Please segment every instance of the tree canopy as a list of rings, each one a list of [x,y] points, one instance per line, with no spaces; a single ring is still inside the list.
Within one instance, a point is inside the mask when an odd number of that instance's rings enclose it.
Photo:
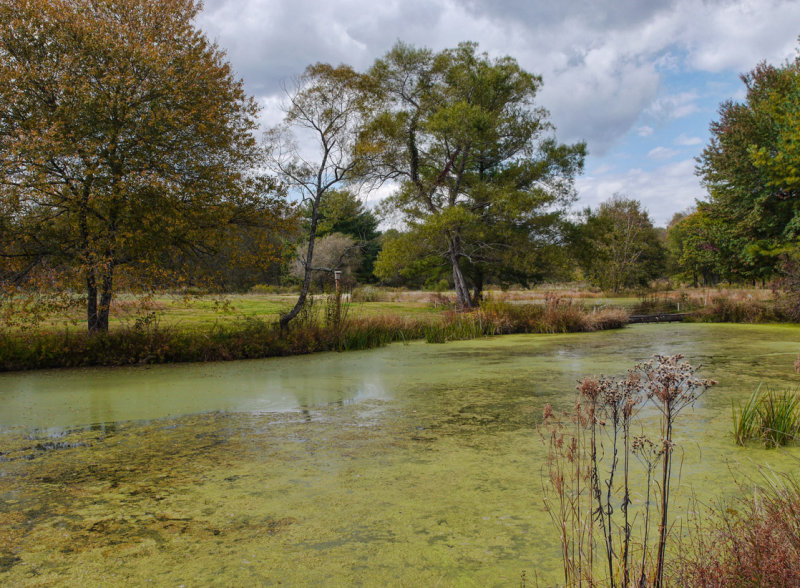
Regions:
[[[232,74],[223,52],[192,25],[200,5],[192,0],[29,0],[0,3],[0,259],[6,283],[23,281],[44,268],[65,272],[86,289],[88,329],[107,330],[109,308],[120,269],[142,281],[161,281],[169,271],[179,274],[199,256],[214,255],[230,236],[230,226],[265,227],[277,222],[281,201],[264,180],[253,174],[262,154],[253,136],[258,108]],[[275,256],[268,239],[257,255],[264,262]]]
[[[719,252],[718,271],[727,280],[766,279],[778,270],[781,257],[794,248],[800,229],[800,153],[797,147],[800,136],[800,70],[800,59],[778,67],[762,63],[741,78],[747,88],[744,102],[725,101],[719,108],[719,119],[710,125],[711,139],[698,160],[697,170],[708,192],[708,200],[698,207],[716,226],[713,247]]]
[[[561,145],[554,139],[547,112],[533,102],[542,79],[523,70],[512,57],[492,59],[470,42],[438,53],[398,43],[386,56],[376,62],[369,72],[380,107],[361,137],[368,160],[369,173],[380,181],[393,180],[400,186],[386,202],[383,210],[397,214],[409,232],[407,238],[387,240],[377,262],[377,272],[390,273],[410,263],[447,264],[450,268],[460,307],[469,308],[478,297],[487,273],[515,273],[521,277],[533,275],[544,250],[560,241],[557,225],[561,210],[574,199],[573,179],[582,169],[585,145]],[[469,286],[477,291],[471,298]]]
[[[590,282],[615,293],[623,288],[644,285],[662,274],[665,260],[664,249],[646,211],[642,209],[641,204],[636,200],[618,194],[599,206],[595,212],[588,208],[585,212],[585,221],[578,231],[576,254],[582,269]]]

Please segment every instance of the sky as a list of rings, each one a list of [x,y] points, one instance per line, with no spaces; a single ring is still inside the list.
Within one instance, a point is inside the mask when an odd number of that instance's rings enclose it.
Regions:
[[[738,76],[763,60],[778,65],[796,56],[800,31],[800,0],[448,0],[205,0],[197,25],[224,50],[235,71],[262,106],[261,120],[265,128],[281,121],[283,89],[312,62],[345,63],[363,71],[399,41],[436,50],[454,47],[461,41],[476,41],[491,57],[512,55],[524,69],[544,77],[537,103],[549,110],[560,142],[586,141],[589,153],[583,175],[576,181],[579,198],[575,208],[595,207],[616,193],[640,200],[657,226],[665,226],[674,213],[688,208],[705,193],[695,174],[695,160],[709,140],[708,128],[722,100],[743,100],[745,88]]]

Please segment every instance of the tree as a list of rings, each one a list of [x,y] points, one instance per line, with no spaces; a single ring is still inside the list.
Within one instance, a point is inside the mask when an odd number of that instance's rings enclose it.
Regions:
[[[581,228],[576,249],[582,269],[591,282],[617,293],[621,288],[647,284],[652,279],[661,275],[664,268],[664,251],[663,246],[646,212],[638,201],[616,194],[609,200],[601,204],[595,213],[589,209],[584,212],[586,220]]]
[[[362,255],[357,241],[350,236],[340,233],[330,233],[317,238],[314,255],[314,269],[312,273],[312,279],[320,289],[333,278],[333,272],[338,271],[342,272],[342,278],[346,285],[352,285],[354,272],[362,265]],[[306,269],[309,265],[304,257],[307,250],[307,243],[300,243],[297,249],[297,254],[291,268],[291,273],[295,278],[304,279]]]
[[[710,123],[711,139],[698,160],[697,172],[708,191],[708,201],[702,205],[712,221],[719,223],[719,238],[730,245],[730,254],[725,260],[727,280],[767,279],[777,271],[784,254],[791,250],[800,232],[800,183],[797,178],[800,161],[796,140],[800,134],[800,120],[797,113],[800,94],[799,60],[779,67],[762,63],[741,78],[747,89],[745,102],[726,101],[719,106],[719,120]],[[725,257],[724,248],[719,253]]]
[[[460,308],[470,308],[479,297],[487,273],[513,269],[525,275],[531,274],[537,247],[553,245],[560,237],[552,234],[561,209],[574,198],[573,179],[582,169],[585,145],[559,145],[552,135],[547,112],[533,103],[542,79],[521,69],[511,57],[492,59],[478,52],[475,43],[466,43],[439,53],[398,44],[383,58],[378,60],[370,71],[381,106],[362,136],[374,178],[398,182],[398,189],[386,202],[383,211],[397,213],[425,257],[450,266]],[[403,259],[385,248],[381,256]],[[469,285],[476,291],[470,298]],[[401,245],[397,239],[386,242]]]
[[[308,232],[301,291],[295,306],[280,318],[281,329],[286,329],[305,303],[311,285],[313,272],[327,269],[314,266],[314,249],[320,223],[320,208],[325,197],[339,188],[346,188],[356,182],[364,156],[358,145],[358,132],[362,124],[365,100],[364,78],[347,65],[333,67],[326,64],[317,64],[308,67],[298,81],[295,89],[288,94],[289,103],[283,123],[269,131],[266,138],[269,166],[282,182],[297,193],[308,212]],[[295,131],[302,133],[312,142],[317,150],[317,160],[307,161],[298,145]]]
[[[353,245],[360,249],[360,256],[361,262],[357,268],[353,268],[355,277],[361,282],[374,281],[373,271],[376,258],[380,249],[378,226],[379,222],[373,212],[366,208],[364,204],[355,193],[345,190],[330,190],[321,200],[318,212],[317,236],[321,237],[337,233],[349,236],[353,239]],[[305,215],[310,226],[312,208],[308,205]],[[309,227],[305,228],[307,235]]]
[[[276,221],[282,200],[253,171],[259,164],[259,148],[251,133],[256,127],[257,106],[234,77],[222,51],[191,24],[201,6],[195,0],[24,0],[0,3],[0,224],[0,256],[6,281],[19,283],[39,271],[62,271],[84,285],[89,332],[108,330],[109,307],[122,271],[133,280],[162,280],[170,267],[188,274],[196,257],[216,253],[233,225],[264,227]]]
[[[682,279],[689,279],[695,288],[701,280],[706,287],[719,281],[719,276],[727,270],[723,258],[720,254],[720,226],[709,218],[702,210],[692,210],[682,214],[676,214],[668,229],[666,245],[670,256],[672,273]]]

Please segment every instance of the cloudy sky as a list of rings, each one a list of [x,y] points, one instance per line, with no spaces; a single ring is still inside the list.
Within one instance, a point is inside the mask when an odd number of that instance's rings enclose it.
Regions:
[[[206,0],[198,25],[225,50],[238,75],[264,107],[263,119],[265,126],[280,121],[281,86],[313,62],[346,63],[363,70],[398,40],[439,50],[469,39],[493,56],[512,55],[527,70],[544,76],[540,104],[550,110],[561,142],[586,141],[590,152],[584,175],[579,179],[579,206],[594,206],[618,191],[642,201],[657,224],[665,225],[674,212],[690,207],[704,193],[694,174],[694,160],[708,140],[708,126],[722,100],[743,97],[743,86],[738,76],[763,60],[776,64],[795,56],[800,32],[800,2],[794,0],[515,0]]]

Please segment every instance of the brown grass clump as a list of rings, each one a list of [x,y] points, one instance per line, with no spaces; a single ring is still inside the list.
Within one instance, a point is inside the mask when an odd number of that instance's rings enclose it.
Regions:
[[[679,550],[682,555],[675,563],[675,577],[679,585],[713,588],[733,586],[800,586],[800,485],[791,477],[765,473],[763,482],[747,497],[717,508],[709,520],[696,522]]]

